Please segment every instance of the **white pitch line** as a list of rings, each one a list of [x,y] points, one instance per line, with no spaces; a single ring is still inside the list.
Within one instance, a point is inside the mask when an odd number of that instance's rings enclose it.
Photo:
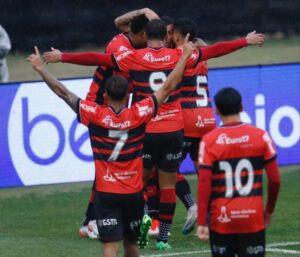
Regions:
[[[292,254],[300,254],[300,251],[295,250],[291,250],[278,248],[273,248],[271,247],[283,246],[300,245],[300,242],[280,242],[276,243],[272,243],[268,244],[267,245],[266,251],[271,252],[276,252]],[[176,256],[180,256],[184,254],[187,255],[187,254],[192,255],[202,253],[210,253],[210,250],[199,250],[197,251],[178,252],[173,252],[161,254],[148,255],[142,256],[140,257],[161,257]]]
[[[277,252],[291,254],[300,254],[300,251],[294,250],[290,250],[278,248],[267,248],[266,251],[269,252]]]

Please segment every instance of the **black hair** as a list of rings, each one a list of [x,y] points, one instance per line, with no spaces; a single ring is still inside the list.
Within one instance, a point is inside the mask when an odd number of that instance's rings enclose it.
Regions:
[[[128,84],[127,80],[123,77],[119,76],[111,76],[111,77],[107,79],[105,88],[106,92],[111,98],[113,100],[118,101],[123,100],[126,96],[128,92]]]
[[[166,36],[167,32],[166,31],[166,25],[164,21],[160,19],[154,19],[150,21],[149,21],[147,25],[146,26],[146,34],[148,38],[149,39],[153,39],[164,40]]]
[[[174,19],[169,16],[165,15],[163,16],[161,16],[161,19],[166,23],[164,24],[168,25],[174,24]]]
[[[174,22],[174,31],[175,31],[179,32],[184,38],[188,33],[190,34],[189,39],[191,41],[193,41],[195,39],[197,32],[197,26],[195,22],[191,19],[187,18],[180,18]]]
[[[242,98],[239,92],[235,89],[231,87],[226,87],[218,91],[214,98],[215,103],[218,110],[221,115],[225,116],[237,114],[242,110]]]
[[[130,29],[131,27],[131,32],[134,34],[136,34],[144,30],[145,30],[145,28],[148,22],[149,22],[148,18],[144,15],[141,15],[136,17],[132,20],[131,24]]]

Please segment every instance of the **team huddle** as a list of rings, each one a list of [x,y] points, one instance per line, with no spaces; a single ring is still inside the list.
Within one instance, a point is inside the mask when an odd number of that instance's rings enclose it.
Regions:
[[[181,18],[174,21],[169,17],[160,17],[150,9],[146,8],[124,14],[115,20],[115,25],[123,31],[115,36],[106,46],[105,53],[90,52],[80,53],[64,53],[54,48],[40,57],[38,47],[28,60],[54,93],[60,97],[77,113],[78,121],[88,127],[95,166],[95,179],[85,217],[80,230],[80,235],[99,239],[102,243],[103,256],[117,256],[119,242],[123,241],[124,256],[132,257],[139,256],[138,246],[143,249],[148,243],[149,235],[156,236],[156,250],[169,250],[171,246],[168,241],[176,207],[176,194],[187,209],[187,218],[182,230],[182,234],[190,234],[197,222],[197,236],[203,241],[209,240],[213,256],[265,256],[265,228],[269,225],[279,191],[280,180],[275,150],[271,139],[265,131],[241,122],[239,114],[243,109],[241,96],[237,90],[232,88],[221,89],[214,98],[217,113],[221,118],[223,125],[217,129],[208,88],[208,73],[207,60],[225,55],[250,45],[263,45],[264,35],[252,32],[243,38],[218,43],[209,46],[197,36],[197,26],[193,20],[186,18]],[[59,62],[97,66],[90,88],[85,100],[79,98],[67,89],[44,68],[43,61],[47,63]],[[180,166],[189,153],[198,175],[198,200],[194,200],[188,182],[179,172]],[[268,180],[268,200],[265,208],[262,195],[262,172],[265,167]]]

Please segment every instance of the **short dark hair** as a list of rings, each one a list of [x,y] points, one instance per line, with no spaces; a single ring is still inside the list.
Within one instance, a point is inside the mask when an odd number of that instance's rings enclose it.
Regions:
[[[161,16],[161,19],[166,23],[164,24],[168,25],[174,24],[174,19],[169,16],[165,15],[163,16]]]
[[[112,99],[113,100],[118,101],[123,100],[126,96],[128,92],[128,84],[127,80],[123,77],[119,76],[111,76],[111,77],[107,79],[105,88],[106,92]]]
[[[146,26],[149,21],[147,17],[145,15],[141,15],[136,17],[131,21],[131,27],[130,25],[131,31],[134,34],[136,34],[144,30],[145,30]]]
[[[166,25],[164,21],[160,19],[154,19],[150,21],[149,21],[147,25],[146,26],[146,34],[148,38],[149,39],[153,39],[164,40],[166,36],[167,32],[166,29]]]
[[[180,18],[174,22],[174,31],[175,31],[179,32],[184,38],[188,33],[190,34],[189,39],[191,41],[195,39],[197,32],[197,26],[195,22],[191,19],[187,18]]]
[[[239,92],[235,89],[231,87],[225,87],[227,88],[223,88],[217,92],[217,93],[214,97],[215,104],[220,114],[224,116],[232,115],[237,114],[241,111],[242,107],[242,98]]]

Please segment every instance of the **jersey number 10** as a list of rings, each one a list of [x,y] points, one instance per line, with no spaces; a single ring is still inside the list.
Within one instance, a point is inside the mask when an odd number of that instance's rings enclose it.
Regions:
[[[240,196],[247,196],[251,191],[253,187],[254,179],[254,174],[253,167],[251,163],[248,159],[241,159],[237,164],[235,170],[233,171],[231,164],[227,161],[223,161],[219,162],[219,169],[225,171],[226,189],[225,197],[227,198],[231,198],[232,197],[234,192],[233,181],[235,181],[235,186],[236,190]],[[243,186],[241,179],[241,174],[244,169],[248,172],[248,178],[247,183]]]

